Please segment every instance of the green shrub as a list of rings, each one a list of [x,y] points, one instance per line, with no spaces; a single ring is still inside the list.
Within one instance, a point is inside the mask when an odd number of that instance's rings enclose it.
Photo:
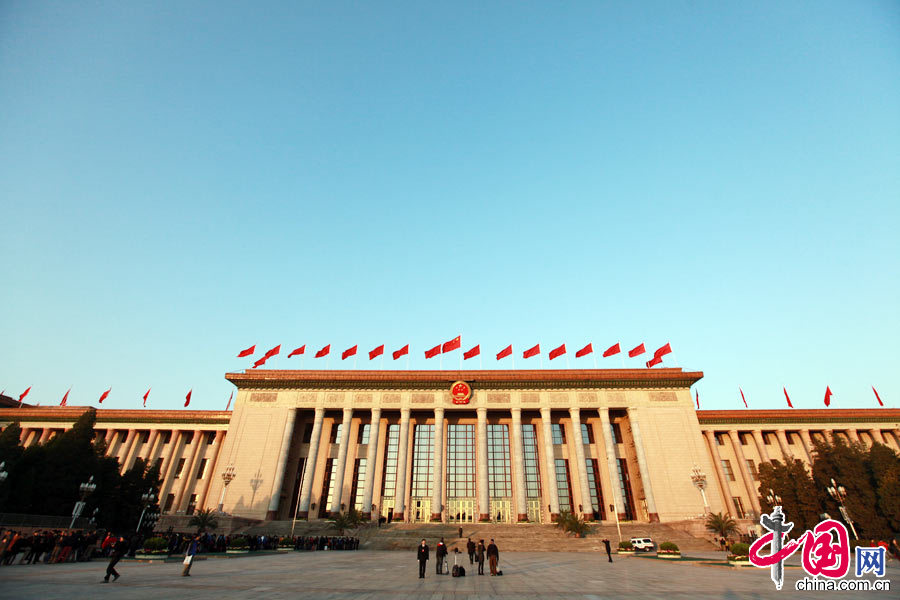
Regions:
[[[668,552],[680,552],[679,547],[675,543],[669,542],[662,542],[659,546],[659,551]]]
[[[233,536],[228,540],[227,547],[231,549],[245,549],[249,547],[248,540],[243,536]]]
[[[634,550],[633,544],[629,541],[621,541],[618,545],[619,550],[632,551]]]
[[[738,542],[733,544],[730,548],[731,555],[744,557],[749,556],[749,545],[745,543]]]
[[[166,550],[168,547],[168,543],[166,539],[161,537],[152,537],[145,540],[143,546],[143,550],[150,552],[157,551]]]

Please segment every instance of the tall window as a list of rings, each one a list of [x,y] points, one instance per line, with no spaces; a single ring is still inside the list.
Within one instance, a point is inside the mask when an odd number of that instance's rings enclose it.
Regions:
[[[593,433],[593,428],[589,427],[587,423],[581,423],[582,436],[582,440],[584,444],[594,444]]]
[[[551,428],[552,430],[552,444],[566,444],[565,430],[562,424],[558,423],[553,423]]]
[[[619,508],[625,515],[625,520],[634,520],[634,503],[626,459],[621,458],[617,460],[617,467],[621,493],[623,498],[624,506]]]
[[[736,481],[731,465],[729,460],[725,459],[721,459],[722,468],[725,474],[729,481]]]
[[[359,458],[355,460],[354,469],[351,492],[351,498],[354,506],[357,511],[362,511],[366,509],[362,506],[363,502],[364,485],[367,469],[367,458]]]
[[[466,498],[475,496],[475,478],[476,461],[475,426],[450,424],[447,433],[447,498]]]
[[[412,474],[412,497],[429,497],[432,493],[433,480],[434,436],[434,424],[429,425],[416,425],[414,432],[413,465]]]
[[[487,430],[488,443],[487,447],[488,453],[488,472],[489,494],[491,498],[504,498],[512,496],[509,442],[509,431],[507,425],[488,425]]]
[[[599,465],[597,459],[587,458],[586,463],[587,470],[588,486],[591,498],[591,502],[595,518],[601,519],[605,519],[605,514],[602,495],[602,491],[600,485],[600,476]]]
[[[746,459],[747,467],[752,476],[753,480],[758,481],[759,479],[758,471],[754,462],[752,459]]]
[[[370,429],[370,424],[363,424],[358,429],[358,444],[364,445],[369,443]]]
[[[531,424],[522,424],[525,476],[526,497],[530,498],[539,498],[541,495],[541,488],[539,466],[538,452],[535,426]]]
[[[330,442],[332,444],[339,444],[341,438],[342,428],[343,422],[332,427],[331,431]]]
[[[572,511],[572,506],[573,502],[568,464],[567,459],[555,459],[555,466],[558,494],[558,498],[561,511]]]
[[[610,423],[610,425],[613,438],[616,444],[623,444],[623,438],[621,430],[620,424],[616,422]]]
[[[393,498],[395,495],[399,441],[399,424],[392,424],[388,426],[386,452],[385,456],[381,495],[382,498]]]
[[[329,458],[326,462],[322,493],[320,499],[319,514],[320,517],[326,515],[333,500],[333,493],[334,473],[336,465],[336,460]]]

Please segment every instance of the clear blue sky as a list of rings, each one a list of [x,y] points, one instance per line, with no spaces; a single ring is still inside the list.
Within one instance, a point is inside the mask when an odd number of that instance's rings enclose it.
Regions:
[[[437,368],[421,354],[428,347],[462,333],[464,349],[481,342],[487,368],[501,347],[568,344],[571,362],[581,344],[673,344],[679,365],[706,372],[698,387],[704,408],[739,408],[741,385],[753,408],[784,407],[783,384],[798,407],[821,407],[826,384],[832,386],[835,407],[874,406],[873,383],[888,406],[900,407],[900,4],[895,2],[631,3],[409,3],[81,2],[5,1],[0,6],[0,387],[15,397],[31,384],[31,401],[55,405],[71,385],[70,404],[92,404],[111,385],[108,407],[135,407],[151,385],[150,407],[177,408],[190,388],[197,408],[223,408],[232,387],[222,376],[252,363],[234,356],[250,344],[343,348],[413,345],[412,368]],[[300,365],[284,353],[267,364],[276,369]]]

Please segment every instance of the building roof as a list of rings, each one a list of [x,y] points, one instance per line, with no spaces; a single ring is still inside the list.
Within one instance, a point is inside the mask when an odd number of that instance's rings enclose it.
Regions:
[[[826,409],[788,409],[756,410],[739,409],[733,410],[697,410],[697,414],[700,425],[735,424],[764,423],[845,423],[849,422],[858,423],[877,423],[881,422],[894,423],[900,422],[900,409],[880,408]]]
[[[275,388],[294,387],[317,388],[413,388],[420,389],[427,388],[442,389],[459,380],[465,381],[477,388],[582,388],[587,387],[610,388],[674,388],[689,387],[704,376],[700,371],[684,371],[680,368],[662,368],[658,369],[549,369],[527,370],[249,370],[227,373],[225,377],[239,388]]]
[[[182,409],[170,410],[136,409],[96,409],[96,423],[102,428],[102,423],[122,423],[173,424],[188,423],[221,424],[228,425],[232,411],[200,410],[186,410]],[[30,407],[26,406],[21,408],[0,409],[0,421],[6,422],[19,421],[73,422],[91,407],[78,406]]]

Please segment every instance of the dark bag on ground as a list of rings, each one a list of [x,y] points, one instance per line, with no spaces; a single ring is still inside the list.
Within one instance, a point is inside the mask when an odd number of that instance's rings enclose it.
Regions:
[[[502,576],[503,574],[502,570],[498,570],[497,572],[497,576]]]
[[[460,575],[459,570],[460,572],[460,567],[457,565],[453,565],[451,573],[452,577],[459,577]]]

